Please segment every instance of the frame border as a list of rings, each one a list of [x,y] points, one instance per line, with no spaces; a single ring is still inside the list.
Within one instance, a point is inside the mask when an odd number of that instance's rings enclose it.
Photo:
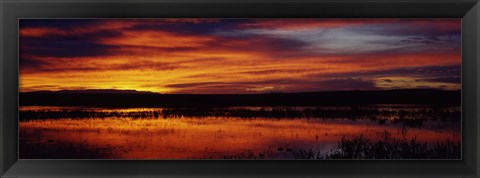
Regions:
[[[73,0],[0,0],[0,177],[67,177],[78,176],[95,177],[118,176],[199,177],[243,177],[247,176],[264,177],[335,177],[357,176],[382,177],[388,176],[403,177],[480,177],[479,105],[480,99],[480,4],[479,0],[340,0],[299,0],[204,0],[200,1],[188,0]],[[18,160],[18,121],[18,52],[18,19],[23,18],[161,18],[199,17],[208,18],[216,17],[229,18],[310,18],[314,17],[331,18],[462,18],[462,160],[290,160],[286,161],[264,160]]]

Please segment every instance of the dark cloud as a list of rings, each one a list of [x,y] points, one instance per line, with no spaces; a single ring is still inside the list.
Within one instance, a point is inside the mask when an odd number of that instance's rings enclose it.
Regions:
[[[376,87],[374,82],[369,81],[361,79],[345,78],[347,79],[335,79],[320,81],[316,83],[319,89],[324,90],[376,90],[380,88]]]
[[[409,37],[405,39],[401,40],[393,45],[401,45],[414,44],[425,45],[425,47],[427,47],[435,49],[446,49],[450,48],[451,49],[455,49],[459,46],[460,42],[460,36],[447,38],[442,39],[436,36],[418,36],[416,37]]]
[[[28,57],[22,57],[22,55],[20,55],[19,62],[20,67],[22,67],[22,69],[32,69],[41,68],[45,66],[48,66],[51,65],[47,62],[36,59],[35,59]]]
[[[39,46],[28,48],[30,47],[24,47],[29,55],[33,55],[43,57],[77,57],[98,56],[105,56],[109,55],[113,53],[113,49],[117,48],[114,46],[103,45],[95,43],[75,41],[76,42],[61,41],[57,41],[47,44],[43,44],[35,43]]]
[[[318,81],[310,81],[302,79],[289,79],[267,80],[247,82],[248,81],[240,82],[232,82],[228,83],[224,82],[201,82],[193,83],[171,84],[164,87],[174,88],[182,93],[185,92],[214,91],[224,93],[235,93],[231,90],[239,91],[241,93],[249,92],[252,93],[264,93],[269,91],[290,92],[301,92],[306,90],[309,91],[317,91],[340,90],[375,90],[380,89],[374,85],[375,83],[367,80],[361,79],[346,78],[344,79],[334,79]],[[269,87],[272,89],[260,90],[255,90],[264,87]],[[231,91],[220,91],[228,88]]]
[[[176,88],[175,92],[173,93],[178,93],[197,94],[222,94],[243,93],[259,93],[256,91],[249,91],[245,89],[249,87],[250,86],[247,86],[235,83],[229,83],[215,84],[211,84],[199,85],[195,87],[194,88],[192,83],[192,87],[181,86],[180,88]]]
[[[33,88],[57,88],[61,86],[58,85],[34,85]]]
[[[28,73],[46,72],[64,72],[66,71],[71,72],[84,72],[95,71],[99,70],[99,68],[91,67],[63,67],[61,68],[51,67],[43,66],[45,67],[30,68],[27,70],[25,70],[27,74]]]
[[[147,69],[158,71],[173,70],[179,68],[179,66],[178,65],[174,63],[156,62],[149,62],[143,61],[145,62],[139,61],[138,62],[132,63],[126,63],[113,65],[109,65],[101,67],[98,68],[100,69],[113,70],[121,70],[119,71],[126,70]]]
[[[31,55],[47,57],[75,57],[98,56],[104,56],[113,54],[115,49],[119,49],[117,46],[102,44],[96,42],[99,38],[117,36],[121,35],[117,32],[111,32],[103,30],[90,33],[74,35],[57,35],[53,34],[39,37],[21,37],[20,39],[21,53],[27,55]]]
[[[445,77],[445,76],[449,77],[453,76],[456,77],[460,77],[461,73],[461,65],[449,65],[447,66],[433,66],[411,67],[405,67],[386,70],[370,71],[365,71],[345,73],[338,73],[323,75],[321,76],[328,77],[364,77],[368,78],[373,77],[377,77],[400,76],[408,76],[431,77]]]
[[[438,78],[421,79],[417,80],[420,81],[435,82],[444,83],[454,83],[456,84],[461,83],[461,78],[459,77],[440,77]]]
[[[453,20],[449,22],[443,23],[440,21],[431,20],[423,22],[414,21],[410,20],[405,20],[392,23],[373,24],[371,25],[353,27],[352,30],[368,34],[384,35],[393,36],[409,36],[413,35],[422,36],[460,36],[461,30],[459,20]]]
[[[63,65],[72,61],[68,59],[59,60],[39,59],[34,59],[26,57],[20,57],[19,64],[24,73],[49,72],[61,72],[65,71],[74,72],[83,72],[105,70],[117,71],[134,70],[140,69],[145,70],[151,70],[160,71],[173,70],[179,68],[181,64],[173,63],[162,62],[142,61],[137,61],[133,63],[128,61],[126,63],[114,64],[108,64],[96,66],[70,65]]]
[[[225,83],[219,82],[199,82],[197,83],[190,83],[174,84],[167,85],[164,87],[173,88],[192,88],[209,86],[213,85],[217,85],[217,86]]]
[[[208,21],[208,20],[201,22],[197,23],[193,23],[188,21],[176,21],[175,23],[161,20],[156,20],[145,23],[140,23],[126,29],[130,30],[134,30],[138,31],[147,30],[152,30],[167,31],[175,34],[182,35],[210,35],[218,31],[222,31],[222,30],[234,28],[244,20],[239,19],[237,20],[224,20]]]
[[[207,46],[218,49],[226,49],[234,51],[238,51],[255,52],[267,54],[273,57],[279,58],[286,57],[301,57],[313,55],[319,55],[311,51],[306,50],[304,49],[310,45],[310,43],[304,41],[292,39],[274,37],[266,35],[251,35],[243,37],[217,37],[215,41],[209,43]]]
[[[190,88],[199,87],[214,86],[218,87],[219,86],[229,86],[233,85],[242,86],[244,88],[267,85],[291,84],[301,84],[306,82],[304,80],[292,79],[276,79],[274,80],[267,80],[255,81],[229,82],[230,83],[222,82],[204,82],[188,83],[176,84],[166,85],[166,87],[173,88]]]
[[[271,69],[269,70],[254,70],[243,72],[239,72],[239,73],[243,74],[247,74],[260,75],[265,74],[282,73],[288,73],[292,74],[297,73],[302,73],[308,70],[302,69]]]
[[[300,54],[303,52],[298,51],[302,49],[305,47],[309,46],[309,43],[297,40],[288,39],[278,38],[272,38],[268,39],[262,39],[261,43],[258,44],[264,45],[262,49],[266,49],[274,51],[289,51],[296,52]]]
[[[74,19],[76,20],[68,19],[23,19],[19,20],[19,26],[20,28],[29,27],[55,27],[67,29],[70,29],[78,27],[83,27],[91,25],[94,25],[99,22],[99,20],[91,19]]]

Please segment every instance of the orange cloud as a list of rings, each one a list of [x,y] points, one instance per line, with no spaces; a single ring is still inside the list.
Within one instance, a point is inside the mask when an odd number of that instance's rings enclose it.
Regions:
[[[52,34],[57,35],[68,35],[69,33],[56,28],[44,27],[35,27],[31,28],[23,28],[19,29],[19,35],[22,37],[39,37]]]
[[[197,36],[177,35],[169,32],[161,31],[143,30],[141,31],[122,31],[122,36],[120,37],[101,39],[98,42],[111,45],[132,46],[141,46],[156,47],[165,48],[188,47],[199,47],[205,45],[205,43],[213,41],[208,37]]]

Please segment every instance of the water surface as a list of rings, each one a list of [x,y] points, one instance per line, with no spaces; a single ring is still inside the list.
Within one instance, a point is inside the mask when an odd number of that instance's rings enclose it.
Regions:
[[[410,159],[460,159],[460,107],[419,105],[367,105],[369,106],[293,107],[239,107],[217,108],[112,108],[25,106],[20,108],[20,159],[56,158],[63,159],[185,159],[377,159],[387,158]]]

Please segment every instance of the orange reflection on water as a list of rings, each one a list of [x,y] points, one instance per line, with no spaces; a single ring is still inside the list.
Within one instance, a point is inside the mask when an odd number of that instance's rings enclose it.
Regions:
[[[295,119],[277,119],[261,118],[249,119],[229,117],[192,117],[170,118],[147,118],[139,119],[120,117],[107,117],[109,118],[55,119],[20,121],[20,140],[25,155],[34,148],[40,144],[46,153],[53,150],[59,153],[61,158],[94,158],[117,159],[192,159],[215,158],[241,158],[244,153],[251,153],[257,156],[274,159],[293,159],[292,151],[303,149],[311,149],[326,152],[334,148],[342,137],[348,138],[362,135],[374,141],[382,139],[380,135],[386,131],[394,137],[402,137],[411,138],[416,137],[418,141],[429,143],[443,142],[447,140],[458,140],[459,136],[456,130],[405,128],[394,124],[380,125],[375,122],[363,120],[352,121],[345,119],[328,120],[299,118]],[[127,111],[138,111],[133,108]]]

